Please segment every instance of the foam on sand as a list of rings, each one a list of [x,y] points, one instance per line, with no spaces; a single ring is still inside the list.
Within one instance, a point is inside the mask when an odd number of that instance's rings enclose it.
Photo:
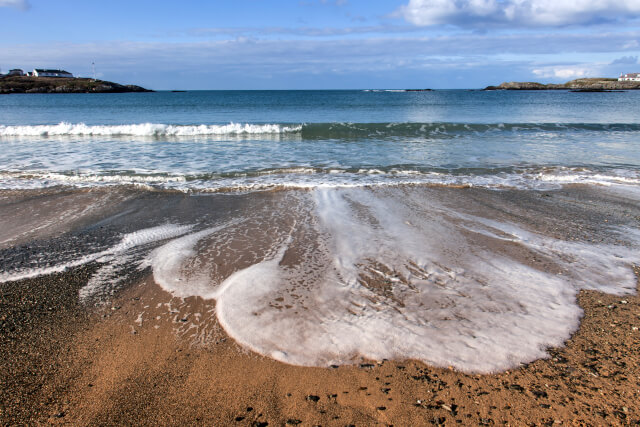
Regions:
[[[79,254],[67,261],[41,267],[0,272],[0,283],[22,280],[66,271],[70,269],[94,262],[99,263],[100,267],[89,280],[87,284],[79,292],[80,299],[84,300],[111,291],[115,284],[123,279],[122,270],[128,267],[132,263],[137,266],[136,255],[141,255],[137,252],[151,244],[182,235],[188,232],[193,227],[186,225],[167,224],[139,230],[123,235],[117,245],[89,254]]]
[[[620,294],[633,292],[636,282],[631,267],[638,246],[635,237],[624,246],[571,243],[527,231],[520,226],[454,212],[418,192],[353,189],[316,189],[313,195],[296,201],[307,208],[298,209],[299,221],[290,222],[290,228],[280,227],[271,249],[255,257],[256,262],[206,283],[201,275],[193,282],[180,265],[196,253],[186,247],[207,246],[195,242],[204,234],[181,238],[179,256],[172,255],[171,269],[162,268],[164,254],[172,254],[168,246],[155,252],[154,273],[159,283],[180,296],[195,295],[217,299],[216,311],[221,324],[237,341],[255,351],[288,363],[311,366],[351,362],[360,358],[414,358],[438,366],[453,366],[463,371],[482,372],[500,371],[545,356],[547,347],[561,345],[577,327],[581,312],[575,301],[578,289],[596,289]],[[555,264],[555,271],[533,267],[521,259],[534,256],[546,258]],[[234,225],[233,230],[219,229],[216,251],[220,256],[230,250],[222,236],[240,232]],[[503,248],[507,240],[513,253],[491,249],[493,244]],[[270,227],[269,218],[261,226]]]
[[[571,240],[578,234],[552,237],[550,230],[567,224],[542,211],[528,212],[519,204],[511,214],[494,206],[495,193],[469,190],[434,189],[410,186],[389,188],[316,188],[311,191],[285,191],[242,198],[242,207],[212,221],[198,215],[197,225],[165,224],[122,235],[111,247],[71,253],[53,263],[43,258],[39,267],[0,272],[0,283],[59,272],[93,262],[99,266],[79,295],[83,301],[106,300],[130,272],[151,267],[156,283],[177,297],[197,296],[216,300],[215,312],[223,328],[240,344],[259,353],[287,363],[308,366],[351,363],[362,359],[417,359],[436,366],[451,366],[467,372],[496,372],[546,356],[548,347],[561,346],[577,328],[582,313],[575,296],[580,289],[592,289],[620,295],[635,292],[637,282],[631,266],[639,261],[640,233],[629,225],[599,222],[587,239]],[[592,222],[593,211],[576,220]],[[207,200],[215,205],[220,199]]]

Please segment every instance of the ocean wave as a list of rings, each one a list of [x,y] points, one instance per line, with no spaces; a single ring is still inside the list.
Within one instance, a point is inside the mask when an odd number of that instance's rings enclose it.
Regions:
[[[308,189],[330,187],[361,187],[417,185],[460,187],[475,187],[491,189],[518,189],[547,190],[575,184],[640,188],[640,172],[620,169],[599,170],[580,167],[532,167],[486,169],[485,168],[452,170],[425,170],[401,168],[379,168],[355,169],[296,167],[222,173],[198,173],[188,174],[148,173],[128,171],[62,172],[40,171],[17,171],[0,173],[0,189],[16,189],[39,188],[58,186],[89,187],[111,185],[132,185],[150,188],[184,191],[227,192],[263,191],[278,188]]]
[[[499,133],[510,132],[515,134],[519,133],[544,132],[554,133],[577,132],[640,132],[640,124],[557,123],[455,123],[443,122],[423,123],[413,122],[397,123],[310,123],[302,125],[301,136],[305,139],[373,138],[421,137],[426,138],[449,138],[472,134]]]
[[[448,138],[468,134],[478,134],[502,132],[522,133],[537,132],[561,133],[568,132],[640,132],[640,124],[556,123],[454,123],[444,122],[422,123],[413,122],[373,123],[316,123],[294,124],[278,123],[266,124],[234,123],[214,125],[210,124],[188,125],[149,123],[110,125],[88,125],[84,123],[69,123],[63,122],[55,125],[30,125],[20,126],[0,125],[0,137],[93,137],[97,136],[120,137],[195,137],[236,136],[243,137],[277,135],[297,135],[304,139],[394,138],[403,137]]]
[[[301,130],[302,126],[296,125],[233,123],[222,125],[180,125],[145,123],[137,124],[109,125],[87,125],[83,123],[74,124],[63,122],[56,125],[8,126],[0,125],[0,136],[115,136],[173,136],[178,137],[185,136],[228,135],[249,135],[272,134],[295,133]]]

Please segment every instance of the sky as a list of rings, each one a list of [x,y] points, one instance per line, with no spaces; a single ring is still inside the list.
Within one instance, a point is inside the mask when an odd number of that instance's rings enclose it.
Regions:
[[[11,69],[60,68],[79,76],[92,76],[92,62],[98,78],[156,89],[260,89],[479,88],[508,81],[562,82],[581,77],[616,77],[621,73],[640,72],[640,0],[195,0],[113,0],[106,2],[79,0],[0,0],[0,72]]]

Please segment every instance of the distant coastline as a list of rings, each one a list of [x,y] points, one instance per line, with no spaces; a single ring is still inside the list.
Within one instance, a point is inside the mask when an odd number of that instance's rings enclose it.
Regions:
[[[0,94],[39,93],[116,93],[139,92],[152,92],[154,91],[135,85],[122,85],[114,82],[84,78],[35,77],[29,76],[4,76],[0,78]]]
[[[497,86],[488,86],[483,90],[568,90],[590,92],[630,90],[636,90],[640,89],[640,81],[618,81],[618,79],[608,78],[583,78],[574,80],[561,84],[544,84],[536,82],[504,82]]]

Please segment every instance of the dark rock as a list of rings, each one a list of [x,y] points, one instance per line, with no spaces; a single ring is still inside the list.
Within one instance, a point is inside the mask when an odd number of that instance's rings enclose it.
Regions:
[[[537,390],[533,390],[532,393],[536,398],[547,398],[548,396],[546,392],[544,391]]]
[[[310,401],[317,402],[320,400],[320,397],[316,395],[308,395],[306,399]]]
[[[0,79],[0,93],[4,94],[19,93],[56,93],[60,94],[71,93],[115,93],[138,92],[151,92],[153,91],[134,85],[121,85],[117,83],[83,78],[54,78],[22,76],[12,76]]]
[[[635,90],[640,89],[640,82],[624,81],[620,81],[610,78],[583,78],[570,81],[563,84],[543,84],[536,82],[504,82],[497,86],[488,86],[483,90],[570,90],[576,92],[605,92],[614,91]]]

